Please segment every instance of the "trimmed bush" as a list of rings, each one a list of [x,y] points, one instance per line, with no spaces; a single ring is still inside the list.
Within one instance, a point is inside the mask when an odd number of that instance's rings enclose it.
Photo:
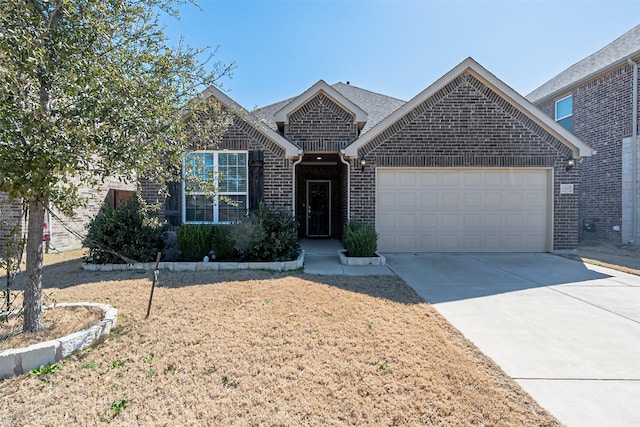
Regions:
[[[166,230],[165,226],[160,224],[156,212],[145,204],[141,197],[137,194],[121,206],[114,209],[106,203],[93,221],[87,225],[88,232],[83,242],[83,246],[89,249],[89,253],[85,258],[86,262],[97,264],[140,262],[151,262],[155,260],[157,252],[162,250],[161,234]]]
[[[261,204],[259,209],[251,214],[241,223],[232,226],[230,237],[233,241],[238,252],[238,256],[241,260],[254,261],[285,261],[297,259],[300,252],[297,233],[297,223],[295,219],[290,213],[272,210]]]
[[[212,248],[213,238],[213,226],[206,224],[185,224],[180,226],[177,233],[178,246],[183,259],[191,261],[202,261],[205,256],[208,256]]]
[[[347,256],[358,257],[371,257],[376,256],[378,235],[374,227],[368,224],[355,221],[352,221],[345,226],[343,238],[343,244],[347,252]]]

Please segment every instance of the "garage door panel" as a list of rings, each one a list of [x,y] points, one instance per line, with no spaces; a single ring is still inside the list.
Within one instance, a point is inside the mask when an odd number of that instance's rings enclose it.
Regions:
[[[387,173],[383,174],[379,174],[378,177],[378,186],[381,188],[393,188],[397,187],[396,180],[396,174],[390,174]]]
[[[460,174],[457,172],[442,172],[440,175],[439,184],[440,186],[447,187],[457,187],[459,183],[460,178]]]
[[[482,182],[484,187],[493,187],[498,188],[503,186],[505,181],[505,177],[503,173],[488,172],[483,174],[483,179],[478,182]]]
[[[453,228],[457,230],[459,227],[459,215],[456,213],[443,213],[440,217],[440,226],[443,228]]]
[[[410,187],[409,188],[417,186],[419,177],[418,174],[412,173],[400,173],[398,177],[399,184],[404,188]]]
[[[417,236],[414,234],[402,234],[398,236],[399,246],[401,251],[415,251],[417,247]]]
[[[548,205],[550,188],[547,170],[486,169],[394,169],[379,168],[376,192],[377,199],[376,224],[380,236],[379,247],[381,251],[450,251],[491,252],[515,251],[540,252],[547,250],[547,243],[550,238]]]
[[[420,223],[421,229],[429,229],[437,227],[438,223],[438,217],[436,214],[432,214],[422,213],[420,216]]]
[[[504,204],[502,205],[508,209],[520,209],[524,205],[526,205],[526,200],[525,196],[521,193],[517,193],[513,191],[505,191],[503,198]]]
[[[399,219],[399,228],[402,229],[411,228],[409,229],[415,230],[418,226],[418,222],[417,218],[419,214],[416,212],[409,213],[401,213],[398,215]]]
[[[501,193],[491,192],[485,192],[484,195],[484,206],[489,207],[487,208],[492,208],[496,206],[502,206],[503,195]]]
[[[395,213],[382,213],[378,215],[377,221],[379,226],[377,227],[381,230],[385,230],[389,229],[389,230],[397,228],[398,224],[398,215]]]
[[[421,206],[424,207],[429,207],[436,206],[438,203],[438,194],[434,192],[423,190],[420,194]]]
[[[463,195],[463,203],[464,208],[474,208],[479,209],[482,205],[482,198],[480,193],[476,192],[465,192]]]
[[[482,215],[484,222],[484,227],[489,228],[500,228],[503,224],[503,215],[499,213],[485,213]]]
[[[390,192],[380,192],[377,197],[377,202],[379,206],[384,208],[397,206],[397,204],[396,193]]]
[[[463,215],[464,221],[464,225],[465,229],[477,229],[482,227],[482,215],[478,213],[467,213]]]
[[[468,172],[463,174],[464,180],[463,180],[465,187],[477,187],[481,185],[482,185],[482,174],[479,172]]]
[[[398,195],[398,205],[401,209],[412,208],[416,209],[417,205],[417,196],[415,192],[411,193],[403,192]]]
[[[455,208],[459,207],[459,194],[457,193],[442,193],[440,197],[440,205],[444,208]]]

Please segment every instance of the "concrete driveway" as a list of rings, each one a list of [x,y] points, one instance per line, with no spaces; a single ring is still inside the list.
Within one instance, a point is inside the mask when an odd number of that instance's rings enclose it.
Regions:
[[[640,426],[640,277],[582,263],[550,254],[397,254],[385,253],[388,266],[411,286],[469,339],[498,364],[544,407],[567,426]]]

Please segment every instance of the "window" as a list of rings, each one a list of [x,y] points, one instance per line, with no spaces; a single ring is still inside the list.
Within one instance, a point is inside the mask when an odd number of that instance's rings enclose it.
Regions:
[[[205,151],[187,153],[184,164],[184,174],[196,176],[203,180],[212,180],[218,190],[215,196],[209,197],[201,190],[187,183],[183,184],[183,204],[184,208],[183,219],[184,223],[225,223],[238,222],[246,215],[247,207],[248,170],[247,152],[235,152],[229,151],[219,152]]]
[[[572,114],[572,95],[556,101],[556,105],[555,120],[565,128],[570,131],[573,131]]]

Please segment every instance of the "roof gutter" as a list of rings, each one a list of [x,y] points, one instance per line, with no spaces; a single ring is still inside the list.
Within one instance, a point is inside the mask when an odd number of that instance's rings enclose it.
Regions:
[[[637,201],[638,181],[638,146],[637,142],[638,108],[638,63],[634,62],[631,58],[627,58],[627,63],[633,67],[632,98],[632,134],[631,138],[632,158],[632,239],[632,243],[637,242],[638,222],[638,205]]]

